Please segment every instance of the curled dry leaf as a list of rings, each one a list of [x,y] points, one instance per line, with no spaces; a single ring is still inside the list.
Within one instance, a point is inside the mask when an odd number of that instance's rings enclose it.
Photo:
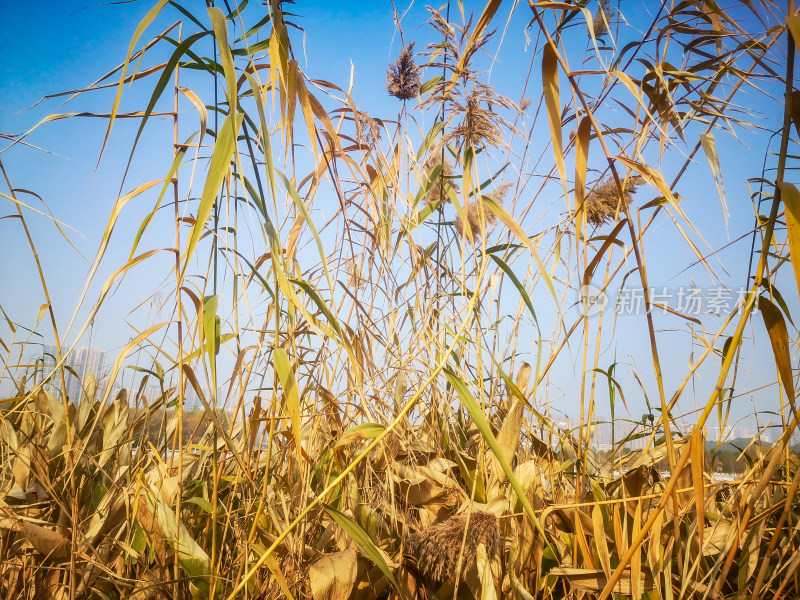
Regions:
[[[523,419],[523,406],[521,402],[517,400],[514,403],[504,421],[497,436],[497,440],[503,455],[506,461],[511,464],[516,453],[517,447],[519,443]],[[492,467],[492,473],[499,479],[497,480],[502,483],[508,478],[496,458],[492,453],[490,460]]]
[[[309,570],[309,580],[314,600],[346,600],[350,595],[355,583],[357,574],[357,552],[351,547],[343,551],[331,554],[326,554],[310,565]]]
[[[559,577],[564,577],[576,591],[591,593],[597,593],[604,589],[609,579],[602,570],[597,570],[573,568],[553,568],[549,574]],[[626,595],[630,595],[632,591],[631,578],[631,569],[626,569],[618,583],[613,588],[614,593]],[[639,591],[646,592],[654,590],[654,580],[649,571],[645,571],[640,574]]]
[[[402,497],[410,504],[416,506],[423,506],[435,501],[448,499],[457,489],[455,482],[449,477],[440,472],[424,467],[408,467],[399,464],[394,466],[397,482]]]
[[[69,540],[59,533],[51,529],[27,522],[22,522],[22,530],[26,537],[36,552],[56,562],[63,561],[70,557],[71,550]]]

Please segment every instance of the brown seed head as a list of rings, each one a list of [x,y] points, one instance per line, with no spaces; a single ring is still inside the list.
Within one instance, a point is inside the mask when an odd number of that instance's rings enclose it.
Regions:
[[[362,111],[354,110],[353,117],[356,124],[356,131],[359,142],[372,147],[376,147],[381,138],[381,125],[379,121],[373,118],[367,113]]]
[[[473,512],[469,517],[469,522],[467,527],[467,515],[460,515],[416,533],[409,538],[406,554],[416,559],[418,571],[425,577],[433,582],[438,583],[455,578],[458,561],[463,546],[463,557],[461,562],[460,579],[463,581],[468,568],[475,563],[478,545],[484,544],[490,560],[499,549],[499,531],[497,519],[493,514],[484,512]]]
[[[417,96],[421,84],[421,80],[419,74],[419,67],[416,66],[413,59],[413,52],[414,43],[412,42],[408,47],[403,50],[397,59],[387,70],[387,90],[389,94],[403,100],[411,99]]]
[[[598,0],[598,7],[591,25],[595,37],[602,37],[609,33],[609,29],[610,21],[613,15],[614,11],[612,6],[610,0]]]
[[[610,177],[599,183],[587,194],[584,203],[584,208],[586,212],[588,222],[595,226],[603,225],[616,216],[618,205],[620,213],[624,212],[624,208],[633,201],[633,195],[638,187],[645,183],[644,177],[636,175],[628,177],[624,182],[623,207],[620,203],[618,187],[614,179]]]
[[[451,190],[457,194],[461,188],[459,186],[453,178],[454,170],[452,162],[445,158],[443,163],[441,155],[437,153],[431,156],[426,162],[424,168],[426,179],[437,166],[442,165],[442,169],[438,178],[434,181],[425,197],[426,203],[431,203],[436,201],[440,201],[445,204],[450,202],[449,193]]]
[[[482,230],[481,225],[481,210],[482,208],[485,227],[493,225],[497,222],[497,217],[482,200],[468,203],[465,211],[466,217],[473,235],[480,235]],[[500,185],[487,195],[498,204],[502,205],[504,198],[513,185],[510,183],[505,183]],[[455,226],[459,233],[463,235],[463,223],[460,217],[456,219]]]

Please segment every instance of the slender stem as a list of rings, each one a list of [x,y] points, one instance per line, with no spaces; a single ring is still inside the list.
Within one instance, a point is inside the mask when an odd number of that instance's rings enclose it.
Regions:
[[[781,201],[781,184],[784,178],[792,120],[791,105],[793,86],[795,54],[795,46],[793,37],[786,26],[785,33],[787,40],[787,56],[785,80],[784,113],[781,142],[778,159],[777,177],[774,189],[773,200],[768,220],[765,227],[760,256],[751,293],[753,297],[758,293],[767,271],[768,255]],[[749,502],[745,496],[742,503],[747,501],[745,511],[739,527],[740,536],[744,533],[754,510],[755,501],[760,497],[760,492],[771,474],[778,465],[774,458],[769,464],[762,476],[762,483],[749,495]],[[728,553],[724,565],[714,586],[715,593],[719,593],[738,551],[738,544],[734,544]],[[782,439],[784,446],[788,443],[789,437],[797,422],[797,414]],[[794,0],[788,0],[788,15],[794,15]],[[781,453],[776,453],[774,457],[779,457]]]

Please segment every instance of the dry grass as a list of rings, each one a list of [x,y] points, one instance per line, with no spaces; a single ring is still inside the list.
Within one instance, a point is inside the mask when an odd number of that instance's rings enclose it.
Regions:
[[[756,3],[769,28],[753,20],[725,20],[685,2],[666,7],[655,25],[625,51],[643,58],[661,53],[679,67],[641,76],[642,62],[614,63],[625,79],[583,56],[584,28],[602,29],[565,11],[518,5],[531,32],[530,72],[542,77],[542,98],[525,114],[488,84],[484,70],[494,59],[490,27],[503,21],[494,2],[473,15],[430,13],[435,42],[426,47],[424,70],[415,66],[410,42],[387,73],[388,93],[406,102],[398,120],[366,114],[337,94],[345,87],[306,75],[295,60],[296,24],[276,6],[250,3],[235,31],[222,10],[191,7],[204,30],[185,20],[181,37],[213,31],[222,54],[213,58],[187,52],[174,67],[226,87],[215,125],[200,91],[175,88],[168,102],[155,81],[168,65],[152,49],[173,48],[174,19],[186,16],[168,3],[153,24],[166,27],[124,64],[79,95],[146,84],[161,115],[173,115],[175,168],[159,164],[151,182],[131,188],[125,177],[87,279],[87,298],[68,336],[59,326],[42,269],[31,295],[32,314],[1,316],[0,370],[16,387],[0,406],[0,597],[28,600],[187,599],[409,600],[427,595],[515,599],[790,599],[800,597],[800,460],[788,443],[797,425],[794,396],[796,331],[787,326],[797,248],[780,215],[792,226],[793,187],[761,192],[773,209],[753,214],[762,243],[752,273],[738,269],[763,314],[749,300],[727,317],[643,316],[631,333],[650,351],[633,366],[616,360],[616,318],[575,315],[573,290],[590,279],[605,286],[648,279],[644,242],[655,222],[662,237],[687,246],[714,277],[714,266],[688,236],[694,227],[676,199],[684,171],[661,173],[662,165],[713,159],[707,130],[747,127],[740,106],[753,108],[754,76],[791,87],[785,19],[772,4]],[[746,335],[755,335],[774,356],[772,430],[779,434],[771,446],[755,441],[736,459],[733,481],[716,481],[718,447],[708,452],[704,435],[712,414],[724,421],[733,404],[745,401],[734,371]],[[114,398],[89,376],[79,397],[64,394],[76,347],[116,289],[130,302],[131,334],[110,374],[111,381],[134,365],[141,385]],[[598,182],[583,202],[589,224],[600,227],[628,208],[628,228],[591,238],[574,215],[564,219],[546,207],[572,203],[573,178],[565,165],[574,165],[578,182],[589,172],[612,169],[626,182],[621,195],[613,177]],[[695,348],[687,372],[663,376],[660,356],[677,348],[664,330]],[[602,453],[592,443],[599,412],[632,426]],[[24,226],[31,256],[39,256],[26,205],[16,200],[3,226]],[[452,243],[463,227],[448,196],[468,197],[464,218],[481,244]],[[551,397],[573,390],[576,422],[563,428]],[[790,105],[773,161],[782,181],[792,130]],[[633,194],[643,182],[642,173],[671,201],[632,205]],[[149,200],[134,240],[119,240],[120,222]],[[52,361],[34,352],[33,335],[58,342]],[[644,396],[649,413],[635,422],[622,408]],[[9,199],[25,192],[0,161]],[[559,133],[577,118],[578,135],[562,148]],[[122,279],[144,268],[153,290]],[[201,411],[186,412],[188,390],[202,399]],[[700,378],[709,384],[707,397],[688,391]],[[148,404],[141,398],[148,381],[160,391]],[[118,265],[108,247],[132,248]],[[581,45],[563,41],[579,22]],[[786,75],[762,69],[767,64],[787,66]],[[562,382],[564,363],[579,386]],[[95,115],[114,125],[105,104]],[[26,136],[4,136],[20,150]],[[683,138],[701,143],[674,151]],[[145,128],[144,113],[127,113]],[[426,188],[437,164],[442,176]],[[679,431],[681,418],[697,424]]]

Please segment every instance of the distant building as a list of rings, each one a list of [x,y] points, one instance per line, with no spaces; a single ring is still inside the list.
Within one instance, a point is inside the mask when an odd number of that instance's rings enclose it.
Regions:
[[[694,428],[698,424],[695,422],[685,422],[676,424],[675,428],[676,432],[683,436],[689,436]]]
[[[717,426],[712,429],[715,440],[723,442],[729,440],[733,438],[733,429],[731,426],[727,426],[721,427]]]
[[[626,443],[626,447],[632,450],[643,450],[646,448],[649,437],[647,436],[642,436],[642,437],[630,440]]]
[[[75,349],[69,356],[66,363],[77,375],[77,377],[71,373],[66,377],[67,393],[68,398],[73,402],[78,402],[81,396],[82,384],[85,377],[89,375],[93,375],[97,382],[97,389],[98,395],[105,389],[102,382],[103,370],[105,364],[106,352],[100,348],[83,346],[83,347]]]

